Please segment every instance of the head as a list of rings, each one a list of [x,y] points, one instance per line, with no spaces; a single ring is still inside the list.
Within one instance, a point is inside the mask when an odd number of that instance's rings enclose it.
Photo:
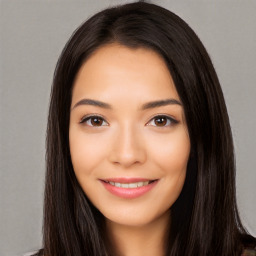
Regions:
[[[103,64],[105,55],[106,64],[118,48],[121,56],[134,56],[132,60],[152,58],[152,74],[158,64],[161,78],[165,77],[169,81],[160,85],[161,92],[152,83],[149,88],[141,86],[145,100],[148,91],[158,93],[159,98],[168,93],[180,104],[180,122],[184,123],[182,137],[185,141],[177,155],[182,155],[182,162],[179,166],[181,179],[175,191],[176,195],[169,199],[171,220],[169,242],[165,251],[170,255],[180,254],[187,255],[205,255],[213,245],[220,244],[219,255],[224,255],[225,250],[237,250],[232,242],[238,235],[239,218],[237,213],[235,199],[234,162],[232,136],[223,95],[218,79],[211,61],[203,45],[190,27],[176,15],[156,5],[140,2],[107,9],[94,15],[76,30],[62,52],[55,71],[50,104],[47,140],[47,168],[45,200],[45,234],[46,254],[59,255],[56,248],[63,248],[63,252],[78,255],[85,251],[92,255],[101,255],[105,249],[104,240],[100,232],[103,227],[103,215],[113,214],[100,210],[89,189],[88,194],[86,188],[89,184],[84,185],[80,178],[76,161],[77,152],[74,146],[74,127],[72,123],[74,116],[72,112],[76,103],[80,100],[78,95],[88,93],[79,91],[79,83],[81,76],[93,82],[90,68],[94,68],[96,74]],[[145,142],[140,136],[135,158],[126,158],[122,160],[118,153],[112,153],[107,156],[113,164],[122,162],[115,170],[123,170],[135,163],[133,170],[141,171],[140,166],[146,162],[146,154],[142,149]],[[106,143],[117,151],[123,148],[117,143],[113,145],[113,137],[106,137]],[[113,93],[104,98],[116,103],[114,95],[119,96],[114,86]],[[157,159],[157,151],[152,151],[147,156]],[[53,235],[55,236],[55,245],[47,246]],[[166,152],[171,152],[165,137]],[[127,90],[128,86],[124,85],[127,95],[135,96]],[[141,222],[138,218],[136,223],[129,220],[133,226]],[[225,240],[224,234],[229,234],[229,242]],[[128,136],[128,131],[125,135],[128,141],[134,139]],[[151,179],[160,178],[153,173]],[[88,95],[93,95],[91,86]],[[139,96],[135,101],[139,107]],[[102,88],[95,90],[96,95]],[[181,145],[179,140],[176,148]],[[152,148],[149,143],[147,149]],[[114,64],[117,58],[113,57]]]

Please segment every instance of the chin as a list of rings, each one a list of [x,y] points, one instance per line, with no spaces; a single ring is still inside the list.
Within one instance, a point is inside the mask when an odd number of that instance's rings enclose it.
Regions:
[[[124,226],[137,227],[141,227],[149,225],[160,220],[161,219],[169,218],[170,214],[170,210],[167,209],[167,210],[161,213],[155,213],[151,211],[143,211],[141,212],[134,209],[132,212],[128,210],[124,211],[118,211],[103,213],[102,211],[103,217],[104,215],[107,221],[107,222],[115,224]]]

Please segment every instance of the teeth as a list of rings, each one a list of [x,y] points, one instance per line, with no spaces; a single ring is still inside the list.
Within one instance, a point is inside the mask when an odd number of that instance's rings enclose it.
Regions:
[[[136,188],[137,186],[137,184],[135,183],[131,183],[127,185],[129,185],[129,188]]]
[[[143,186],[143,182],[138,182],[138,185],[136,186],[140,187]]]
[[[113,185],[117,187],[121,187],[121,184],[120,183],[116,183],[112,182],[115,183]]]
[[[122,183],[114,182],[110,181],[109,184],[110,184],[117,187],[126,188],[135,188],[144,186],[148,185],[150,181],[139,182],[131,183]]]

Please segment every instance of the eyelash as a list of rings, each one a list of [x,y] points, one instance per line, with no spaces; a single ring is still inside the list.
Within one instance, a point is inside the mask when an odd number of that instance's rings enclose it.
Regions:
[[[154,125],[155,127],[164,128],[171,126],[172,126],[178,123],[178,121],[171,117],[166,115],[158,115],[154,117],[148,122],[150,123],[152,121],[157,119],[158,118],[163,118],[167,119],[167,124],[168,122],[169,120],[169,125],[159,126]],[[101,120],[105,122],[106,122],[103,117],[102,117],[98,115],[89,115],[91,116],[87,116],[83,117],[79,123],[82,124],[86,123],[88,120],[92,120],[94,118],[100,119]],[[89,125],[87,126],[94,127],[100,127],[103,125],[97,126]]]

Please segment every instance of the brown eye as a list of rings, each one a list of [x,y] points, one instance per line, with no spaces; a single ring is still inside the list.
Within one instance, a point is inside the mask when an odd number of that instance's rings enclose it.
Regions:
[[[161,115],[154,117],[149,123],[149,124],[153,122],[153,126],[160,127],[166,127],[171,126],[178,123],[178,121],[168,116],[163,115],[159,116]]]
[[[86,117],[81,120],[80,123],[84,123],[89,126],[96,127],[97,127],[106,126],[102,124],[105,122],[106,123],[104,119],[102,117],[98,116],[88,116],[90,117]]]
[[[155,124],[159,126],[165,126],[167,122],[167,118],[165,117],[156,117],[158,118],[154,119],[155,120]]]
[[[95,118],[91,118],[91,124],[94,126],[101,126],[103,121],[102,119],[98,117],[93,117]]]

